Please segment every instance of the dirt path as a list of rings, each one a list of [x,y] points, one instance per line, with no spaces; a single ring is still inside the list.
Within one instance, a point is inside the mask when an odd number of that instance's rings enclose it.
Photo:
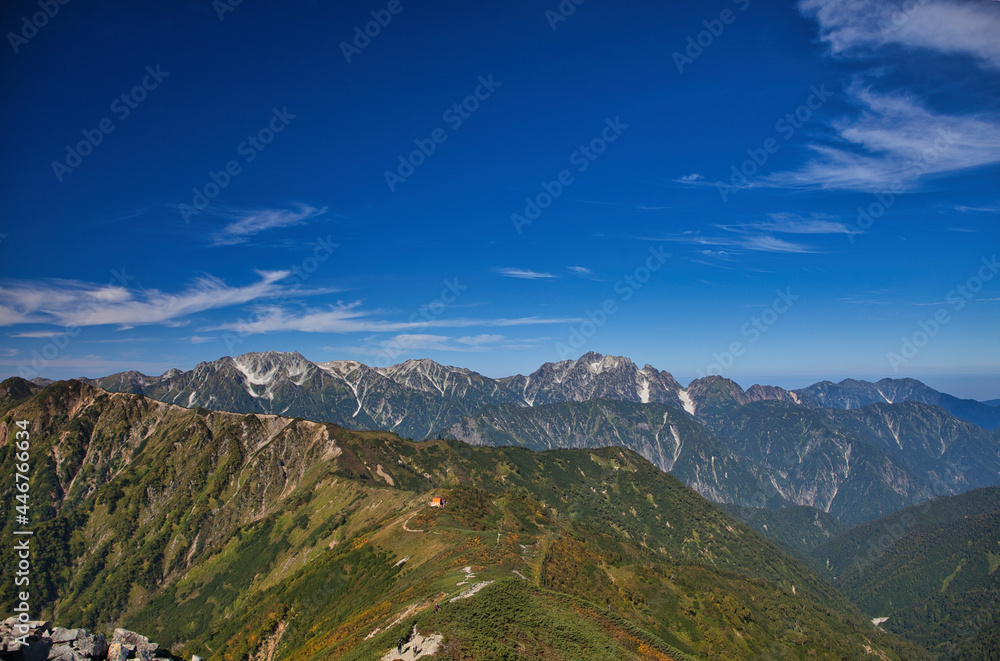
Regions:
[[[444,592],[441,592],[433,597],[427,598],[423,602],[412,604],[398,614],[396,618],[385,627],[377,627],[366,636],[364,640],[368,640],[385,630],[392,628],[404,621],[404,620],[429,608],[440,601],[448,594]]]
[[[417,533],[421,533],[428,532],[425,530],[413,529],[409,527],[409,521],[420,512],[414,512],[404,521],[403,525],[403,529],[408,532]]]
[[[431,656],[435,654],[443,640],[442,634],[431,634],[427,636],[420,635],[414,627],[414,631],[410,641],[403,645],[401,653],[394,648],[381,657],[381,661],[413,661],[424,656]]]

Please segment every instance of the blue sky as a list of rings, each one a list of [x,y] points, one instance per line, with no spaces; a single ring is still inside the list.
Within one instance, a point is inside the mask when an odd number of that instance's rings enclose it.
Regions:
[[[1000,278],[996,278],[1000,208],[1000,1],[935,0],[900,3],[853,0],[724,1],[679,7],[650,2],[523,2],[476,5],[454,2],[183,2],[36,2],[4,2],[0,19],[6,42],[0,50],[4,155],[0,177],[0,373],[60,378],[136,369],[153,374],[247,351],[296,350],[315,361],[349,358],[381,366],[420,356],[502,377],[595,349],[669,370],[683,382],[714,371],[748,386],[756,380],[796,387],[822,379],[916,376],[961,396],[1000,398]]]

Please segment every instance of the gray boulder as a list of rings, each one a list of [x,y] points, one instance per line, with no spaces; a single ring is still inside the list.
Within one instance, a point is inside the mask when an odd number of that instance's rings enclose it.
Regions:
[[[81,654],[71,646],[67,645],[55,645],[50,649],[47,657],[48,661],[86,661],[86,657]]]
[[[84,630],[82,635],[75,642],[74,646],[84,657],[97,658],[105,656],[108,651],[108,644],[103,634],[90,635]]]
[[[54,644],[72,642],[78,640],[81,634],[85,635],[87,631],[79,629],[66,629],[62,627],[55,627],[49,636]]]
[[[150,642],[148,638],[137,633],[119,628],[115,628],[111,642],[130,646],[137,652],[141,651],[148,652],[154,655],[161,649],[156,642]]]

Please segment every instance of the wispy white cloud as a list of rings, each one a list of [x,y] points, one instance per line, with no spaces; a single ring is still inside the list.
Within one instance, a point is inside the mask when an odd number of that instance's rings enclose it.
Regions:
[[[497,347],[508,340],[504,335],[484,334],[472,336],[454,337],[438,334],[413,333],[409,334],[398,334],[389,338],[380,340],[369,339],[364,345],[349,347],[324,347],[324,350],[353,353],[363,355],[388,356],[401,360],[404,355],[410,355],[414,352],[425,351],[443,351],[467,353],[483,352]],[[510,348],[509,344],[503,344],[503,348]]]
[[[91,339],[83,340],[81,341],[88,344],[127,344],[150,343],[162,341],[155,338],[147,337],[126,337],[124,338]]]
[[[921,302],[914,302],[910,305],[919,306],[947,306],[954,305],[954,301],[942,300],[943,301]],[[965,302],[970,303],[991,303],[1000,302],[1000,297],[990,297],[980,298],[972,297],[974,298],[965,299]]]
[[[696,173],[691,173],[693,174],[684,175],[678,178],[677,182],[686,184],[690,184],[705,180],[702,174]]]
[[[258,281],[246,286],[230,286],[218,278],[205,276],[194,281],[187,289],[174,293],[152,289],[138,290],[115,286],[64,280],[7,283],[0,287],[0,327],[29,323],[79,327],[105,325],[135,326],[156,324],[176,327],[190,322],[184,317],[210,310],[225,308],[267,298],[279,298],[290,293],[301,296],[323,293],[323,289],[308,291],[285,288],[279,283],[292,274],[286,271],[257,271]],[[43,337],[44,331],[28,331],[23,337]]]
[[[850,234],[851,230],[844,224],[829,216],[816,214],[806,217],[790,212],[769,213],[767,220],[751,222],[714,225],[726,234],[708,235],[695,231],[689,231],[665,237],[639,237],[648,240],[657,240],[701,246],[697,252],[705,257],[717,260],[732,261],[741,254],[756,252],[773,253],[799,253],[804,254],[820,252],[818,247],[781,237],[776,235],[819,235]]]
[[[214,245],[235,245],[245,243],[252,237],[265,231],[299,225],[303,224],[307,219],[322,215],[327,212],[327,206],[320,209],[307,205],[301,204],[295,209],[261,209],[233,210],[225,214],[233,220],[214,235]]]
[[[571,266],[567,269],[575,275],[583,279],[595,281],[603,281],[603,279],[598,276],[589,268],[581,266]]]
[[[994,3],[947,0],[915,0],[905,3],[882,0],[803,0],[798,4],[803,13],[816,19],[820,26],[820,37],[829,44],[833,52],[845,56],[867,56],[880,47],[891,44],[908,48],[971,56],[986,68],[1000,68],[1000,6]]]
[[[807,218],[797,214],[785,212],[768,214],[769,220],[751,223],[729,224],[716,226],[721,229],[741,233],[812,234],[847,234],[851,231],[845,224],[834,220],[828,217],[815,214]]]
[[[789,241],[767,234],[736,234],[732,236],[707,236],[694,232],[688,232],[683,234],[654,238],[658,241],[664,241],[702,246],[707,248],[698,252],[707,256],[716,256],[728,258],[742,253],[753,252],[780,253],[812,253],[819,252],[817,248],[809,245]],[[712,250],[715,248],[724,248],[727,250]]]
[[[8,334],[8,337],[15,338],[40,339],[54,337],[65,334],[65,331],[56,331],[30,331]]]
[[[876,70],[862,75],[845,92],[858,108],[856,115],[832,123],[834,140],[809,145],[813,156],[801,167],[757,179],[752,186],[902,192],[915,186],[920,180],[1000,163],[1000,116],[993,107],[980,112],[948,113],[934,108],[923,98],[900,89],[877,91],[872,85],[883,82]],[[946,56],[960,55],[973,57],[978,64],[966,68],[977,76],[1000,67],[1000,3],[959,0],[918,0],[906,4],[882,0],[801,0],[799,7],[802,13],[818,21],[820,36],[839,57],[872,58],[893,55],[881,48],[889,44],[911,50],[917,49]]]
[[[479,346],[487,344],[494,344],[502,341],[506,339],[505,336],[496,334],[481,334],[473,336],[466,336],[457,338],[455,342],[470,346]]]
[[[947,174],[1000,162],[1000,120],[993,114],[948,115],[930,110],[914,96],[901,93],[884,94],[855,84],[847,92],[863,107],[859,117],[838,121],[833,126],[841,140],[839,144],[810,145],[815,157],[799,169],[776,173],[762,179],[759,185],[768,186],[880,191],[895,188],[906,190],[921,178],[931,175]]]
[[[1000,206],[978,207],[960,206],[956,206],[954,210],[964,213],[1000,213]]]
[[[317,333],[394,332],[435,328],[507,327],[575,323],[584,319],[560,317],[555,318],[531,316],[527,317],[482,319],[470,318],[436,319],[421,321],[391,321],[384,319],[385,312],[381,310],[367,310],[360,307],[360,302],[342,303],[323,309],[308,309],[294,312],[277,306],[263,306],[257,309],[252,321],[238,321],[203,329],[203,331],[234,331],[246,334],[253,334],[291,331]]]
[[[740,244],[743,249],[762,252],[789,253],[802,253],[815,252],[815,249],[805,245],[791,242],[770,235],[749,236]]]
[[[554,279],[558,277],[550,273],[533,271],[528,269],[512,268],[500,268],[496,271],[505,277],[524,279]]]

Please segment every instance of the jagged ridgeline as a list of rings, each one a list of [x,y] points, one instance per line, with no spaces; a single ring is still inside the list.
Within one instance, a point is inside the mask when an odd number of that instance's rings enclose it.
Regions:
[[[429,360],[412,360],[378,369],[353,361],[312,362],[297,353],[262,352],[204,362],[189,371],[171,370],[159,377],[126,372],[88,382],[108,390],[134,393],[186,407],[301,417],[357,429],[383,429],[416,439],[452,438],[474,444],[518,444],[534,449],[627,446],[712,500],[752,507],[811,506],[834,515],[847,525],[855,525],[937,496],[1000,483],[1000,428],[1000,408],[944,395],[914,380],[824,382],[795,392],[758,384],[746,389],[717,375],[698,379],[684,388],[668,373],[647,365],[641,368],[627,358],[588,353],[577,359],[545,364],[530,374],[491,379],[468,369],[441,365]]]
[[[920,650],[873,625],[843,597],[793,558],[633,452],[619,448],[537,451],[472,446],[455,441],[410,442],[385,432],[356,432],[330,424],[259,414],[233,414],[181,408],[133,394],[111,393],[80,382],[59,382],[42,389],[13,378],[0,385],[0,423],[4,502],[12,502],[14,420],[29,420],[32,439],[32,513],[37,552],[33,560],[33,600],[58,624],[108,631],[116,624],[144,633],[179,655],[226,659],[376,659],[390,652],[400,640],[419,636],[423,650],[438,645],[435,658],[670,659],[926,658]],[[13,606],[11,563],[3,562],[2,605]],[[433,497],[444,498],[444,508],[429,507]],[[2,533],[10,539],[10,516]]]

